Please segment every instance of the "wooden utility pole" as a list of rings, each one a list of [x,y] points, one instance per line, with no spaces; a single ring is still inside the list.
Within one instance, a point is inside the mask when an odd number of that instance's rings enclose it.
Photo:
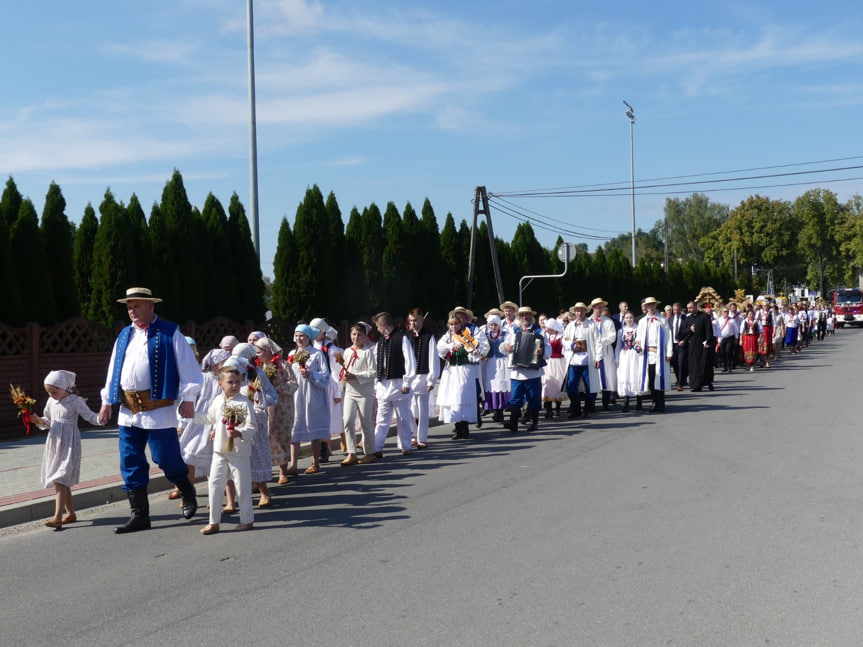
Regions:
[[[468,285],[466,303],[468,309],[472,308],[472,299],[475,270],[477,222],[480,214],[485,214],[489,239],[491,257],[499,303],[502,303],[505,299],[499,265],[487,193],[485,186],[478,186],[475,191],[473,220],[471,231],[468,274]]]

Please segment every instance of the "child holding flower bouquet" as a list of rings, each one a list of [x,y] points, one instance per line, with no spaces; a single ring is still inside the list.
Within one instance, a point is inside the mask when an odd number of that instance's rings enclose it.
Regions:
[[[219,373],[219,386],[222,392],[213,402],[207,412],[195,415],[195,423],[214,426],[209,435],[214,444],[208,486],[210,502],[209,524],[200,530],[203,535],[219,533],[224,491],[228,480],[234,480],[239,506],[240,522],[235,531],[252,530],[254,518],[252,499],[251,454],[252,439],[256,430],[256,418],[250,400],[240,393],[244,378],[236,366],[224,366]]]
[[[59,530],[63,525],[77,521],[70,488],[79,483],[81,459],[81,439],[77,421],[79,416],[94,425],[100,425],[97,412],[91,411],[83,398],[78,395],[75,387],[76,373],[59,370],[49,372],[44,381],[44,387],[50,397],[41,417],[32,412],[29,419],[41,429],[48,429],[41,471],[44,487],[54,486],[56,494],[55,513],[52,519],[45,522],[46,526]]]
[[[294,374],[298,387],[294,394],[294,424],[291,441],[291,462],[286,474],[297,475],[297,461],[301,443],[312,443],[312,465],[306,469],[305,474],[314,474],[320,472],[320,443],[330,439],[330,372],[324,354],[313,346],[313,340],[319,336],[319,330],[303,323],[295,328],[294,340],[297,346],[289,355],[288,362]]]

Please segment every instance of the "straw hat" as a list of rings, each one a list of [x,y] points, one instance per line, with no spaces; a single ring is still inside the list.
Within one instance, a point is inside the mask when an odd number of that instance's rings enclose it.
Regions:
[[[534,317],[537,313],[528,306],[523,306],[519,308],[518,307],[517,314],[519,316],[529,314]]]
[[[601,297],[597,297],[593,299],[589,305],[589,309],[593,310],[592,309],[597,306],[606,306],[608,305],[607,301],[603,300]]]
[[[588,309],[586,304],[584,304],[584,302],[579,301],[568,310],[574,315],[576,310],[581,309],[586,311]]]
[[[127,303],[132,300],[149,301],[155,303],[163,302],[161,298],[152,297],[152,292],[150,289],[142,287],[133,287],[128,289],[127,289],[125,298],[117,299],[117,302],[123,303]]]
[[[662,303],[654,298],[655,297],[650,296],[645,299],[642,303],[643,305],[654,304],[658,304]]]

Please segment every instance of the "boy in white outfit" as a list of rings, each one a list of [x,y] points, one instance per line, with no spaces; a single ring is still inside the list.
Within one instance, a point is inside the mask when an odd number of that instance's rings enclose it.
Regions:
[[[216,397],[207,412],[195,416],[195,423],[214,425],[209,437],[214,441],[213,455],[208,485],[210,505],[209,524],[200,530],[203,535],[219,533],[224,492],[228,479],[233,480],[236,488],[239,507],[240,523],[235,530],[244,531],[252,529],[254,518],[251,487],[251,455],[252,439],[256,429],[256,419],[250,400],[239,393],[244,379],[236,367],[226,366],[220,370],[219,385],[223,393]]]

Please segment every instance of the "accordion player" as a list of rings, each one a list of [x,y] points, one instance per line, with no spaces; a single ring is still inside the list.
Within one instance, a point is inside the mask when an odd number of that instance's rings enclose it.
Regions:
[[[510,368],[538,369],[545,366],[544,349],[545,341],[542,335],[521,329],[513,330],[514,342],[510,360]]]

